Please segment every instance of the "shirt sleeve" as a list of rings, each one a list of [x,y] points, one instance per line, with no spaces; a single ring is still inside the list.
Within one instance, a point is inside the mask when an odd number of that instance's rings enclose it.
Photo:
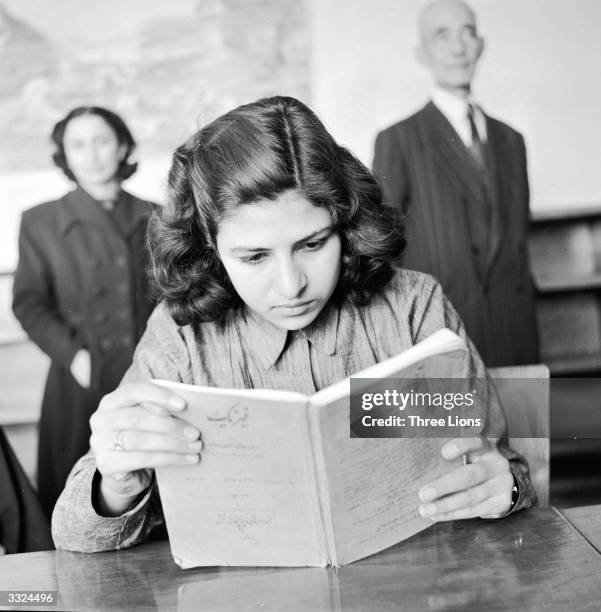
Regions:
[[[52,518],[52,534],[56,548],[82,552],[95,552],[125,548],[145,541],[153,528],[164,521],[156,482],[140,497],[132,508],[120,516],[108,517],[98,514],[94,505],[100,481],[93,452],[91,450],[76,463],[56,504]],[[165,308],[160,306],[151,317],[148,327],[136,350],[132,364],[123,381],[132,382],[159,378],[176,381],[180,380],[178,369],[168,353],[170,342],[178,343],[176,336],[169,340],[173,334],[177,335],[177,328]]]
[[[446,327],[466,341],[468,349],[465,366],[465,376],[482,382],[477,389],[484,394],[482,401],[483,411],[483,424],[481,435],[497,439],[499,452],[507,459],[519,493],[517,501],[513,506],[511,512],[537,504],[537,495],[530,478],[528,464],[524,457],[509,447],[505,415],[501,403],[484,364],[477,350],[467,335],[463,323],[452,305],[444,294],[440,285],[429,275],[419,275],[422,285],[416,295],[411,325],[415,343],[425,339],[439,329]]]
[[[90,451],[76,463],[69,476],[66,485],[57,502],[52,517],[52,535],[56,548],[80,552],[96,552],[122,549],[143,542],[155,526],[163,522],[162,511],[155,482],[129,511],[117,517],[108,517],[97,514],[93,501],[99,485],[100,476],[97,471],[93,452]]]

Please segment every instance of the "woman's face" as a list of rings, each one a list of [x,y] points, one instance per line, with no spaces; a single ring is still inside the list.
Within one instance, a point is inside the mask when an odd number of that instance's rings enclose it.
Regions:
[[[316,319],[334,291],[340,275],[341,243],[339,235],[334,231],[328,210],[314,205],[300,193],[291,190],[283,193],[274,201],[261,201],[240,206],[218,226],[217,245],[220,258],[234,287],[241,298],[252,310],[276,326],[290,330],[302,329]]]
[[[98,115],[91,114],[76,117],[70,120],[65,129],[63,140],[63,145],[68,166],[79,184],[85,188],[88,185],[102,185],[114,180],[126,150],[125,145],[120,145],[116,134],[109,124]]]

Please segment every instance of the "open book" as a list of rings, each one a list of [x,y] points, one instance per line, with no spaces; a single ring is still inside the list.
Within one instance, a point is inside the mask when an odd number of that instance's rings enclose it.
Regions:
[[[417,514],[419,487],[458,465],[442,459],[440,451],[444,438],[378,439],[350,438],[349,378],[309,396],[286,391],[209,388],[162,381],[153,382],[172,389],[189,403],[183,417],[201,430],[204,447],[199,465],[157,468],[156,473],[174,561],[183,567],[227,565],[248,566],[311,566],[342,565],[373,554],[415,534],[432,523]],[[445,328],[398,355],[355,374],[352,378],[455,378],[464,375],[466,350],[464,341]]]

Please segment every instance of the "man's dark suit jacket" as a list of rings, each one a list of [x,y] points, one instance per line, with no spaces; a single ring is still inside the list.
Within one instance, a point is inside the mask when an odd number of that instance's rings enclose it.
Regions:
[[[529,194],[524,140],[520,134],[501,122],[486,116],[487,138],[485,145],[486,171],[480,170],[462,140],[438,108],[430,102],[416,114],[386,129],[376,137],[374,172],[381,181],[388,203],[399,207],[407,213],[406,237],[408,245],[403,261],[405,267],[429,273],[437,278],[463,320],[468,332],[489,367],[535,363],[538,359],[538,340],[534,304],[534,292],[529,270],[526,240],[529,221]]]

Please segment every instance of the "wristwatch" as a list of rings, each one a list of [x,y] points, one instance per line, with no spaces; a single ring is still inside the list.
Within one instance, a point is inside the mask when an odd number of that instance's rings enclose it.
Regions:
[[[519,499],[519,489],[518,484],[516,478],[512,474],[513,478],[514,484],[512,489],[511,504],[508,514],[512,512],[517,504],[517,503]]]

